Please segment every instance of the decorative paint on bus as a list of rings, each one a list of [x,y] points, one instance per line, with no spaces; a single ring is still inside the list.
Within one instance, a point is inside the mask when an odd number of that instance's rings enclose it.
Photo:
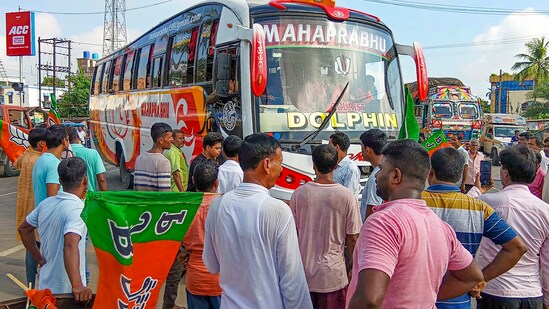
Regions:
[[[205,106],[205,90],[201,87],[194,86],[173,90],[149,91],[134,93],[130,96],[126,94],[111,95],[102,98],[98,96],[92,97],[90,101],[92,130],[96,138],[94,142],[100,152],[109,163],[114,164],[118,163],[117,152],[117,142],[124,146],[127,169],[134,169],[136,157],[141,153],[143,134],[143,123],[148,127],[158,121],[163,121],[169,124],[175,129],[180,129],[184,134],[184,154],[188,161],[202,151],[202,138],[206,133],[207,114]]]

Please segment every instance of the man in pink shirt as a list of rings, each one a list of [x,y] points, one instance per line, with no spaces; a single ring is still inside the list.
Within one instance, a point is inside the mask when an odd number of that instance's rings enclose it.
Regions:
[[[469,253],[460,243],[451,227],[440,219],[420,198],[430,169],[428,152],[419,144],[411,140],[400,140],[388,144],[383,151],[384,158],[380,165],[380,171],[376,174],[377,194],[388,202],[376,207],[364,224],[354,251],[352,277],[348,292],[347,309],[368,308],[435,308],[435,301],[456,297],[467,292],[483,279],[482,272]]]
[[[501,192],[480,195],[479,198],[491,206],[522,238],[529,249],[514,267],[505,273],[489,281],[481,294],[482,298],[478,300],[478,308],[549,308],[549,205],[533,195],[526,185],[534,179],[536,165],[535,154],[524,145],[519,145],[507,149],[501,152],[500,157],[501,164],[500,177],[503,188]],[[502,258],[499,253],[500,247],[483,239],[477,254],[479,266],[484,267],[496,258]]]
[[[333,180],[333,173],[338,163],[338,153],[336,147],[329,145],[320,145],[315,148],[312,153],[313,166],[316,176],[315,180],[296,189],[291,198],[290,204],[296,223],[300,251],[314,309],[337,309],[344,308],[346,299],[346,290],[348,279],[344,256],[344,245],[346,241],[349,255],[351,257],[362,225],[358,203],[352,191]]]
[[[534,179],[528,186],[529,189],[532,194],[541,199],[542,199],[542,194],[546,172],[541,168],[542,159],[542,155],[538,152],[534,152],[537,163],[537,168],[536,173]]]

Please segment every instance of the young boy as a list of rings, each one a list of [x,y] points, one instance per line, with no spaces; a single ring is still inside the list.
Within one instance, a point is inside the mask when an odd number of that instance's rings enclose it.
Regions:
[[[198,164],[204,161],[210,160],[214,162],[218,167],[222,162],[218,159],[221,153],[222,143],[224,139],[220,133],[216,132],[210,132],[206,134],[203,140],[203,152],[199,155],[194,158],[189,168],[189,175],[187,191],[196,192],[196,188],[192,179],[192,177],[194,170]]]
[[[183,240],[183,244],[190,253],[189,259],[187,265],[186,283],[187,295],[187,302],[190,309],[219,309],[222,290],[219,284],[219,274],[210,274],[207,269],[202,259],[202,254],[204,247],[205,223],[209,207],[212,201],[218,196],[215,192],[217,191],[218,183],[218,170],[215,164],[210,161],[206,161],[197,165],[194,171],[193,180],[198,192],[205,192],[202,203],[195,216]]]
[[[151,128],[151,134],[154,144],[150,150],[139,155],[136,160],[135,167],[134,189],[137,191],[163,191],[167,192],[171,191],[171,170],[170,161],[163,155],[163,151],[170,149],[173,140],[172,133],[172,129],[168,124],[162,123],[155,123]]]

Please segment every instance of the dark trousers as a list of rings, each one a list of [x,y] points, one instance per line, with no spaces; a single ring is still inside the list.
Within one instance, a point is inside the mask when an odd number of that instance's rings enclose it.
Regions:
[[[177,296],[178,286],[182,278],[186,274],[186,269],[184,265],[184,260],[181,258],[184,248],[182,247],[176,256],[173,264],[170,270],[166,279],[164,295],[163,300],[163,309],[170,309],[174,307]]]
[[[477,299],[477,308],[480,309],[543,309],[543,296],[530,298],[517,298],[501,297],[490,295],[485,293],[481,293],[482,299]]]
[[[332,292],[326,293],[322,293],[310,292],[310,294],[313,306],[314,309],[336,309],[345,308],[346,302],[347,287],[343,288],[343,289]]]
[[[221,296],[203,296],[195,295],[186,290],[188,309],[218,309],[220,308]]]

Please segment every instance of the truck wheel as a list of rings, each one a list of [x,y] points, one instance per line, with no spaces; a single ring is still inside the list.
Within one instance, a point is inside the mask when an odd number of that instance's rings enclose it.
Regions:
[[[490,154],[492,161],[492,165],[494,166],[498,166],[500,165],[498,152],[497,149],[493,148],[491,151],[491,156]]]
[[[133,178],[134,176],[127,170],[126,165],[125,157],[122,151],[121,153],[120,151],[119,160],[120,180],[123,187],[123,188],[128,189],[133,189]]]
[[[5,165],[4,166],[4,174],[9,177],[11,177],[18,176],[20,173],[14,166],[10,160],[8,158],[7,161]]]

